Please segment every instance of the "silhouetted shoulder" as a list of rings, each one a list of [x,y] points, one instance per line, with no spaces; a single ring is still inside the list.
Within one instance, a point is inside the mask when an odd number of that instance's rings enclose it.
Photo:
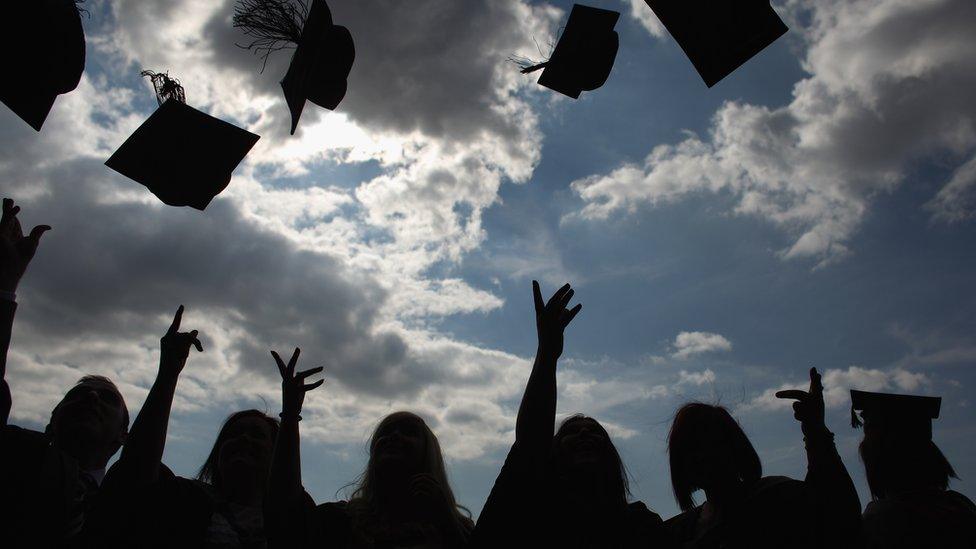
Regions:
[[[908,492],[891,497],[870,502],[865,509],[863,520],[865,547],[869,549],[929,547],[951,548],[976,547],[976,506],[969,498],[955,491],[931,489]]]
[[[742,503],[721,520],[706,527],[698,526],[703,507],[699,506],[668,519],[664,524],[666,535],[672,546],[687,549],[707,549],[721,547],[731,549],[755,549],[781,547],[783,539],[794,539],[792,547],[805,547],[804,542],[795,536],[795,532],[802,532],[809,528],[806,522],[812,511],[811,495],[803,481],[781,476],[762,477],[750,487]]]
[[[352,519],[348,502],[343,501],[325,503],[318,505],[315,510],[316,522],[321,536],[328,546],[342,548],[350,544],[352,539]]]

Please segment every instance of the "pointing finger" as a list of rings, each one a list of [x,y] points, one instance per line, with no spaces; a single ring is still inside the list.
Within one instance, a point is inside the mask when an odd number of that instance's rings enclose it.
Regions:
[[[808,393],[804,391],[800,390],[783,390],[781,391],[777,391],[774,395],[778,398],[787,399],[791,399],[804,400],[808,397]]]
[[[184,306],[180,305],[170,326],[167,332],[167,335],[173,335],[177,333],[179,329],[181,322],[182,317],[184,310]]]

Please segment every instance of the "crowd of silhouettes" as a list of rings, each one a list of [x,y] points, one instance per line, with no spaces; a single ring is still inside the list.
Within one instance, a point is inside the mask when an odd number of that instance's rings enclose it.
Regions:
[[[6,361],[16,308],[16,289],[49,226],[39,225],[24,235],[13,200],[4,199],[0,233],[0,487],[0,548],[415,548],[512,547],[728,549],[779,548],[976,548],[976,505],[948,485],[955,472],[932,438],[932,425],[942,403],[937,398],[852,391],[852,422],[865,426],[860,451],[872,499],[863,512],[856,489],[826,425],[822,377],[811,368],[809,390],[782,390],[775,396],[792,400],[806,448],[807,474],[803,480],[763,475],[762,460],[736,419],[724,407],[692,401],[676,411],[667,440],[671,482],[680,514],[665,520],[630,494],[626,467],[607,429],[596,418],[576,413],[556,426],[557,372],[566,329],[581,310],[568,283],[545,301],[538,283],[533,283],[538,348],[517,415],[514,442],[477,521],[453,494],[438,438],[421,416],[402,410],[382,418],[370,438],[368,459],[347,501],[317,503],[303,488],[299,428],[304,399],[324,381],[311,381],[323,368],[298,370],[299,349],[286,361],[274,350],[270,353],[281,377],[281,411],[276,418],[254,409],[231,412],[195,478],[180,478],[162,463],[170,413],[180,376],[193,349],[204,351],[196,330],[182,331],[182,305],[161,340],[159,371],[132,426],[124,397],[110,378],[84,375],[53,409],[44,433],[8,424],[13,399],[6,379]],[[121,457],[109,468],[109,461],[121,449]],[[700,504],[693,498],[699,490],[705,494]]]

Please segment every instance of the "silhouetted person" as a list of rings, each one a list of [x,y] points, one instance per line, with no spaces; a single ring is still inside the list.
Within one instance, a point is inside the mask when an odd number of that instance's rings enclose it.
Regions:
[[[321,367],[295,373],[299,352],[297,348],[287,365],[272,351],[282,377],[282,429],[275,448],[267,509],[271,547],[350,548],[454,548],[466,546],[473,524],[455,499],[448,480],[438,439],[422,419],[411,412],[395,412],[382,419],[370,438],[369,457],[365,470],[358,478],[350,500],[316,505],[302,490],[299,431],[298,427],[305,392],[322,385],[322,380],[309,384],[304,383],[307,377],[322,371]]]
[[[278,431],[278,421],[257,410],[246,410],[232,413],[223,424],[207,459],[195,479],[179,478],[161,462],[171,407],[179,377],[186,363],[191,346],[202,350],[197,331],[179,332],[183,310],[182,305],[161,342],[160,364],[157,377],[133,425],[126,447],[106,478],[106,486],[96,513],[97,534],[103,546],[128,547],[191,547],[253,549],[266,547],[263,520],[263,505],[274,442]]]
[[[662,547],[662,520],[641,502],[628,502],[629,494],[627,476],[623,463],[606,430],[594,418],[575,414],[564,421],[553,436],[556,408],[556,367],[563,350],[563,332],[581,309],[581,305],[566,309],[574,294],[569,284],[562,287],[544,304],[537,281],[533,283],[538,341],[538,351],[518,412],[515,441],[479,518],[472,544],[478,547],[550,547],[573,548]]]
[[[763,477],[760,459],[748,438],[734,418],[723,407],[691,402],[678,409],[670,432],[668,446],[673,491],[683,512],[664,523],[674,544],[684,549],[726,548],[731,549],[849,547],[856,543],[860,518],[860,503],[851,479],[838,454],[831,433],[824,424],[823,390],[819,373],[810,369],[810,391],[779,391],[776,397],[797,399],[793,406],[796,418],[801,422],[807,453],[808,469],[805,481],[775,476]],[[705,503],[696,507],[692,494],[701,488],[707,497]]]
[[[82,529],[105,472],[105,466],[126,439],[129,416],[122,395],[111,381],[101,376],[85,376],[56,404],[44,433],[7,425],[12,402],[10,390],[5,378],[7,353],[16,304],[15,292],[19,282],[35,252],[42,234],[51,227],[41,225],[34,228],[28,236],[23,235],[17,216],[19,209],[12,200],[4,199],[0,231],[0,422],[0,546],[6,548],[35,547],[74,547],[82,545]]]
[[[852,407],[863,411],[864,438],[859,447],[872,497],[863,514],[863,539],[865,549],[923,548],[934,547],[942,549],[976,548],[976,505],[965,496],[948,488],[950,478],[957,478],[952,466],[932,439],[932,419],[938,418],[941,400],[937,398],[852,391]]]

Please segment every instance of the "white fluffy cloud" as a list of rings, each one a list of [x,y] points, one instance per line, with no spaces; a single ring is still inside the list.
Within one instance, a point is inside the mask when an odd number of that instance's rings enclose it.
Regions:
[[[159,334],[178,303],[188,306],[185,325],[201,329],[207,352],[190,360],[175,405],[186,413],[263,399],[273,406],[279,396],[267,349],[301,346],[308,366],[325,365],[328,382],[318,398],[310,398],[306,434],[335,443],[355,442],[381,414],[397,408],[416,408],[432,422],[452,456],[470,458],[507,441],[515,421],[512,404],[529,371],[523,358],[467,344],[426,328],[444,316],[500,308],[501,299],[452,275],[452,266],[484,240],[481,213],[495,202],[501,184],[529,180],[542,148],[536,116],[521,95],[534,88],[505,59],[547,32],[562,12],[518,0],[466,2],[431,0],[421,3],[330,2],[336,21],[350,27],[358,46],[347,96],[336,113],[308,106],[297,136],[287,136],[287,113],[278,83],[291,55],[279,52],[260,75],[260,59],[234,45],[246,40],[230,23],[234,1],[164,0],[150,3],[120,0],[91,2],[89,70],[78,91],[60,99],[43,133],[32,134],[8,113],[0,114],[0,170],[7,193],[23,204],[25,221],[54,224],[25,283],[9,377],[16,396],[15,418],[40,422],[70,383],[86,372],[100,372],[116,379],[135,409],[153,378]],[[100,163],[143,121],[154,104],[149,85],[136,77],[140,68],[168,71],[186,86],[188,103],[263,135],[227,190],[204,213],[164,207],[143,188],[108,171]],[[321,165],[370,163],[378,173],[351,183],[323,175]],[[114,67],[105,77],[98,67]]]
[[[730,192],[739,199],[734,212],[767,219],[794,237],[793,243],[781,252],[784,258],[815,258],[823,263],[849,253],[848,242],[877,194],[888,192],[904,181],[908,170],[920,160],[963,163],[976,147],[976,105],[971,98],[976,85],[976,35],[972,31],[976,5],[968,0],[831,0],[814,2],[794,1],[778,9],[790,15],[793,36],[800,36],[807,47],[802,66],[809,75],[794,86],[792,102],[777,109],[731,101],[716,111],[708,137],[689,134],[683,142],[656,146],[642,162],[626,164],[605,175],[594,175],[571,183],[586,205],[574,216],[590,220],[604,219],[618,212],[633,212],[644,205],[660,206],[697,193]],[[972,208],[959,199],[972,188],[972,165],[963,165],[930,205],[937,219],[958,219],[968,216]]]
[[[877,392],[896,390],[904,392],[916,392],[932,384],[930,378],[924,374],[901,369],[888,370],[868,369],[857,366],[851,366],[846,369],[828,369],[822,373],[822,382],[824,386],[824,401],[827,408],[841,408],[850,406],[850,389]],[[777,391],[792,389],[808,390],[810,381],[799,381],[795,383],[787,383],[775,388],[768,389],[739,408],[740,411],[751,410],[777,410],[790,407],[794,401],[789,399],[781,399],[774,397]]]
[[[695,331],[693,332],[682,332],[677,335],[672,345],[674,350],[671,355],[673,358],[682,359],[687,359],[693,356],[705,353],[727,351],[731,350],[732,346],[731,342],[722,335],[714,333]]]

